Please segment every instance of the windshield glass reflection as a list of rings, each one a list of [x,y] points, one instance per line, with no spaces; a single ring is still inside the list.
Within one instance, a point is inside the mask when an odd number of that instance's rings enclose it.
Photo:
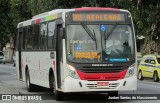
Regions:
[[[130,26],[128,25],[116,25],[118,24],[112,25],[90,25],[82,24],[80,25],[68,25],[67,28],[67,59],[70,61],[74,62],[87,63],[106,62],[127,62],[133,59],[134,53],[134,49],[133,34]]]

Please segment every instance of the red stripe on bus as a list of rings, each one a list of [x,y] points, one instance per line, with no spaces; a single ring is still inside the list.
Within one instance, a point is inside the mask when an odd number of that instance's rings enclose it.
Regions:
[[[120,9],[114,8],[107,8],[93,7],[84,7],[82,8],[75,8],[75,11],[100,11],[104,10],[115,11],[120,11]]]
[[[81,80],[115,80],[124,79],[124,78],[126,74],[127,70],[121,71],[123,72],[113,73],[85,73],[81,71],[77,70],[77,72]]]
[[[56,71],[56,61],[54,60],[53,59],[54,71]]]

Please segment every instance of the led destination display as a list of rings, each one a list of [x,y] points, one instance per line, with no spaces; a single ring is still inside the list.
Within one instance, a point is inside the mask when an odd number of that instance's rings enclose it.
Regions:
[[[125,15],[124,14],[116,13],[88,13],[90,14],[84,13],[73,13],[72,16],[72,21],[78,21],[76,22],[80,21],[78,22],[85,21],[125,21]]]

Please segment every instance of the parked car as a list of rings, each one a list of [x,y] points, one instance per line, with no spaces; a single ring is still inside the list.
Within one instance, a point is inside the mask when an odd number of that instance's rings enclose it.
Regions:
[[[0,65],[1,63],[5,64],[5,58],[2,51],[0,51]]]
[[[143,56],[143,57],[138,67],[138,78],[139,80],[143,80],[144,77],[150,78],[154,78],[152,79],[156,82],[158,82],[160,78],[160,55],[147,55]]]

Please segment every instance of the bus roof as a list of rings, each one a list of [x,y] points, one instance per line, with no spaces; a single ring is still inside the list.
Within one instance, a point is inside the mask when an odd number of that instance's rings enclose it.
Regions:
[[[114,8],[109,8],[95,7],[84,7],[80,8],[74,8],[76,12],[77,11],[100,11],[105,10],[116,11],[120,11],[120,9]]]
[[[50,18],[47,16],[56,15],[59,13],[62,13],[64,9],[57,9],[55,10],[54,10],[47,12],[36,15],[32,17],[32,19],[24,21],[19,23],[17,27],[18,28],[25,26],[27,26],[33,24],[35,21],[36,23],[36,19],[38,22],[38,20],[43,18],[46,19],[48,19],[44,17],[46,17]]]
[[[53,20],[58,18],[63,17],[65,12],[74,11],[118,11],[129,12],[128,10],[113,8],[108,8],[94,7],[83,7],[81,8],[66,9],[57,9],[43,13],[33,16],[32,19],[28,20],[18,23],[17,28],[24,27],[22,26],[27,26],[32,24],[39,23],[41,21],[46,21]]]

